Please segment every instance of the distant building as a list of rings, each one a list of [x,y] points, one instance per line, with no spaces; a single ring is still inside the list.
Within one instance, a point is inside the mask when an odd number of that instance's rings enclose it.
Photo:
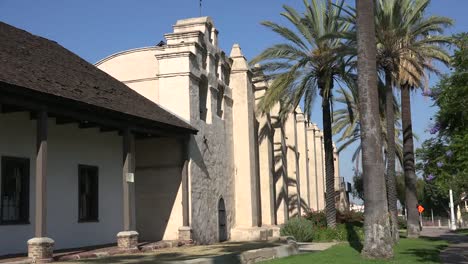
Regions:
[[[349,210],[359,212],[364,212],[365,207],[363,206],[365,205],[354,204],[356,203],[351,203],[349,207]]]

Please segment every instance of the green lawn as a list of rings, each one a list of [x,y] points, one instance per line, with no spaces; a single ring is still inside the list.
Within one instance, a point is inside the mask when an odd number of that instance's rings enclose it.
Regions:
[[[321,252],[304,254],[276,260],[263,262],[265,264],[288,264],[333,263],[345,263],[349,264],[356,263],[396,263],[400,264],[411,263],[440,263],[439,255],[440,251],[448,245],[446,241],[436,240],[426,238],[412,239],[403,238],[395,248],[395,259],[388,261],[374,261],[361,259],[360,254],[358,250],[361,245],[340,244]]]
[[[460,229],[455,232],[461,234],[468,236],[468,229]]]

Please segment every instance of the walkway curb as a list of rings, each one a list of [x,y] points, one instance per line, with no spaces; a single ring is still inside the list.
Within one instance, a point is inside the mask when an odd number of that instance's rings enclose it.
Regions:
[[[289,242],[288,245],[283,245],[275,247],[259,249],[251,250],[243,252],[239,254],[231,254],[220,256],[213,257],[209,258],[202,258],[170,263],[191,264],[216,264],[220,263],[227,264],[249,264],[256,263],[262,261],[275,259],[295,255],[299,253],[298,246],[296,242]]]

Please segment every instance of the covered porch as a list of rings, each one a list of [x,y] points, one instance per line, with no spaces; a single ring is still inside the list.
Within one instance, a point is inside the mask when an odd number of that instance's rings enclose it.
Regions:
[[[1,166],[0,255],[25,252],[27,243],[28,256],[36,262],[49,262],[52,258],[54,247],[69,248],[111,243],[116,240],[119,248],[125,250],[136,249],[140,230],[142,237],[155,238],[154,229],[166,229],[168,222],[180,224],[182,238],[190,237],[188,206],[187,141],[197,131],[186,122],[168,112],[54,42],[36,36],[0,22],[0,37],[4,40],[1,44],[0,59],[4,63],[0,72],[0,144]],[[168,195],[154,196],[158,190]],[[177,198],[181,201],[180,206],[175,206]],[[142,185],[137,184],[141,173]],[[179,215],[180,220],[168,218]],[[148,224],[160,221],[155,227]],[[156,216],[155,211],[164,212]],[[163,221],[157,217],[166,217]]]

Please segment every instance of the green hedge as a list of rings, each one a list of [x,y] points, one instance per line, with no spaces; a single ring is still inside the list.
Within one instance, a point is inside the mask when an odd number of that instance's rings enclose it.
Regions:
[[[318,242],[341,241],[347,241],[351,242],[362,241],[364,237],[364,234],[362,224],[358,223],[349,223],[345,224],[338,224],[335,229],[327,228],[316,228],[313,233],[313,241]]]
[[[362,241],[364,236],[363,228],[361,222],[351,222],[343,224],[337,224],[335,229],[326,228],[326,227],[317,223],[302,217],[296,217],[290,219],[281,229],[281,236],[292,236],[299,242],[312,242],[310,241],[318,242],[341,241],[346,241],[353,242]]]
[[[313,222],[302,217],[295,217],[287,221],[281,229],[280,232],[282,236],[293,236],[297,242],[311,242],[314,236],[313,232],[314,230]]]

